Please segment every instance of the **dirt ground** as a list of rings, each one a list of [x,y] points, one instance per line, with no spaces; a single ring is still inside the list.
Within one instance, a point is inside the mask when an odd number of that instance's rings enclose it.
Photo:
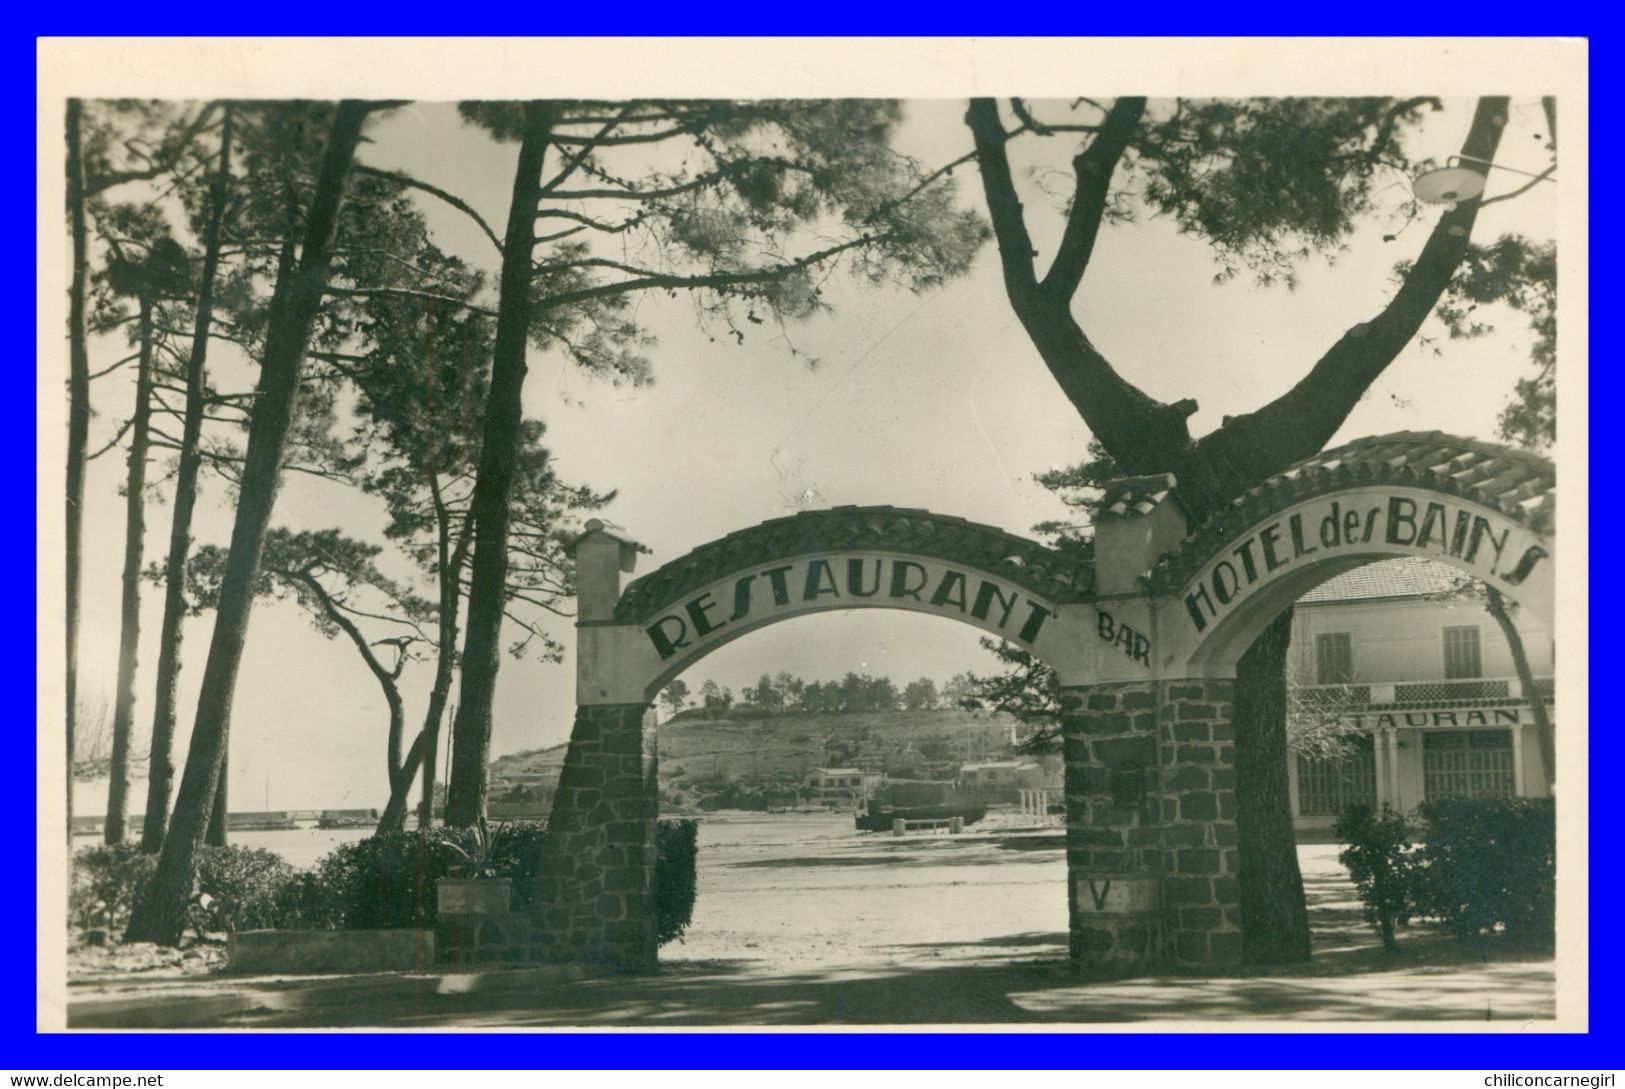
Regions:
[[[1300,847],[1314,939],[1314,960],[1288,969],[1243,969],[1218,977],[1168,975],[1111,983],[1083,982],[1067,964],[1063,830],[1033,827],[1014,814],[995,814],[963,835],[853,835],[850,815],[710,816],[701,824],[699,891],[693,923],[684,938],[661,949],[662,971],[656,977],[576,979],[494,972],[462,984],[439,977],[358,977],[259,982],[159,968],[116,980],[100,972],[73,984],[73,1024],[117,1025],[120,1008],[159,1018],[164,996],[176,1005],[170,1025],[473,1027],[862,1024],[1120,1023],[1130,1021],[1530,1021],[1554,1017],[1555,983],[1551,959],[1462,946],[1425,927],[1402,933],[1400,954],[1383,954],[1330,845]]]

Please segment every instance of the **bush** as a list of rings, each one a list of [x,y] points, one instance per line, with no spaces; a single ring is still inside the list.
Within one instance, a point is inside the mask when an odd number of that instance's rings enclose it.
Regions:
[[[287,885],[297,873],[274,852],[234,846],[206,846],[200,849],[190,919],[198,931],[228,931],[283,925]],[[100,928],[121,937],[135,903],[146,891],[156,869],[157,855],[142,853],[135,843],[86,848],[74,855],[69,905],[70,924],[80,928]]]
[[[1339,860],[1348,870],[1364,906],[1364,918],[1377,927],[1386,951],[1396,951],[1395,927],[1407,923],[1416,910],[1417,853],[1412,846],[1406,818],[1385,805],[1379,816],[1370,806],[1358,805],[1346,810],[1336,823],[1336,835],[1345,845],[1339,854]]]
[[[1555,807],[1550,799],[1457,799],[1425,803],[1418,811],[1427,825],[1426,842],[1419,856],[1423,865],[1418,888],[1419,914],[1440,919],[1463,941],[1501,929],[1514,941],[1550,946],[1555,938]]]
[[[83,929],[100,928],[121,937],[135,903],[152,878],[156,868],[157,855],[143,854],[133,843],[84,848],[73,855],[69,897],[70,925]]]
[[[195,891],[197,902],[192,913],[194,925],[200,930],[233,932],[238,930],[259,929],[283,925],[283,889],[298,873],[281,856],[269,850],[228,845],[203,847],[199,852]]]
[[[436,881],[455,873],[463,859],[451,844],[471,850],[475,830],[438,827],[427,830],[388,833],[341,846],[317,862],[313,881],[287,890],[289,910],[299,914],[303,926],[345,929],[432,928],[437,922]],[[526,911],[531,904],[545,826],[544,822],[517,822],[500,826],[492,832],[492,861],[496,876],[511,879],[513,888],[512,911]]]
[[[374,836],[338,847],[306,872],[298,872],[272,851],[233,846],[201,849],[192,919],[198,930],[223,931],[264,928],[340,929],[433,928],[437,921],[435,883],[455,870],[461,858],[448,844],[470,848],[474,830],[439,828]],[[74,857],[69,909],[73,926],[122,933],[137,898],[144,893],[156,869],[156,856],[142,854],[134,844],[83,849]],[[666,820],[657,823],[656,926],[660,944],[679,938],[691,920],[696,893],[697,823],[692,820]],[[517,822],[501,826],[492,833],[491,855],[497,875],[512,881],[512,911],[525,912],[532,908],[545,833],[545,822]]]
[[[658,821],[656,828],[657,855],[655,874],[656,927],[658,944],[663,945],[680,937],[690,923],[697,892],[696,874],[697,856],[697,822],[689,818]]]

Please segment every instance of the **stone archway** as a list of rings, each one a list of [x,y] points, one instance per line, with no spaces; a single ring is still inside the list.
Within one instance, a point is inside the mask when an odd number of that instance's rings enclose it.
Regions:
[[[1109,487],[1096,527],[1097,611],[1147,634],[1152,649],[1150,666],[1106,654],[1091,664],[1092,685],[1079,692],[1065,719],[1073,958],[1082,965],[1110,972],[1134,971],[1157,960],[1216,966],[1239,963],[1241,951],[1233,698],[1236,661],[1266,624],[1313,586],[1354,567],[1395,555],[1426,555],[1455,565],[1549,620],[1553,609],[1555,474],[1550,461],[1525,452],[1433,432],[1395,434],[1359,440],[1308,459],[1265,482],[1198,527],[1188,528],[1172,477],[1120,480]]]
[[[890,607],[949,616],[1025,645],[1057,670],[1062,686],[1071,958],[1082,968],[1119,976],[1171,961],[1217,967],[1239,963],[1241,953],[1232,694],[1235,662],[1260,629],[1299,595],[1343,570],[1392,555],[1428,555],[1450,562],[1549,619],[1553,595],[1555,474],[1549,461],[1524,452],[1436,433],[1402,433],[1352,442],[1279,473],[1197,528],[1188,526],[1173,476],[1137,477],[1110,484],[1097,517],[1092,564],[1077,564],[1038,543],[960,519],[892,507],[840,508],[771,521],[710,543],[620,590],[620,575],[632,572],[639,546],[594,523],[576,545],[578,580],[577,715],[552,816],[538,902],[548,956],[648,971],[656,965],[653,898],[656,744],[645,714],[660,685],[728,641],[780,620],[835,609]]]
[[[1089,657],[1079,650],[1094,620],[1081,605],[1094,589],[1094,570],[1036,542],[955,517],[892,507],[845,507],[776,519],[711,542],[620,589],[620,575],[632,572],[640,546],[595,522],[574,545],[578,584],[577,713],[553,809],[538,899],[549,956],[647,971],[656,964],[653,900],[654,836],[658,805],[656,737],[646,713],[662,685],[728,642],[774,623],[820,612],[861,608],[901,609],[957,620],[1026,647],[1056,668],[1069,684],[1082,684]]]
[[[1394,434],[1358,440],[1304,461],[1250,491],[1158,559],[1147,580],[1151,594],[1176,598],[1183,613],[1182,638],[1168,643],[1166,664],[1172,665],[1188,644],[1191,663],[1200,670],[1228,676],[1236,659],[1270,620],[1312,587],[1355,566],[1394,556],[1421,556],[1451,564],[1545,618],[1552,617],[1554,588],[1555,467],[1546,459],[1528,452],[1433,432]]]

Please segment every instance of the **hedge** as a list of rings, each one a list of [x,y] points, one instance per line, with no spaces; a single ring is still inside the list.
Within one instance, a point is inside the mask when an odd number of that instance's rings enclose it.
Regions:
[[[276,853],[266,850],[232,845],[202,847],[199,851],[193,903],[189,913],[193,927],[201,931],[229,931],[282,925],[287,885],[298,873]],[[73,856],[69,905],[70,924],[80,929],[103,929],[121,937],[134,905],[150,884],[157,865],[157,855],[142,853],[134,843],[83,848]]]
[[[1551,946],[1555,932],[1556,870],[1555,806],[1551,799],[1438,800],[1422,805],[1417,812],[1426,823],[1417,896],[1420,913],[1444,921],[1459,938],[1468,939],[1500,929],[1513,941]]]
[[[201,848],[192,921],[197,930],[433,928],[437,923],[436,881],[457,871],[461,856],[450,844],[469,848],[476,834],[472,830],[437,827],[424,832],[406,831],[374,836],[337,847],[305,872],[296,871],[272,851],[235,846]],[[136,900],[152,879],[157,857],[130,844],[87,848],[75,854],[69,908],[72,925],[121,934]],[[696,896],[697,824],[694,820],[665,820],[656,824],[656,931],[661,944],[679,938],[690,923]],[[496,874],[511,881],[513,912],[526,912],[532,905],[545,833],[545,822],[513,822],[491,832],[491,860]]]
[[[1498,932],[1514,943],[1550,947],[1554,944],[1556,885],[1555,809],[1551,799],[1452,799],[1424,803],[1416,812],[1424,826],[1416,831],[1422,845],[1411,847],[1411,831],[1403,818],[1386,809],[1379,818],[1367,807],[1352,807],[1337,823],[1338,836],[1346,845],[1339,855],[1355,883],[1368,919],[1383,932],[1385,946],[1391,949],[1393,927],[1413,916],[1442,921],[1459,940],[1473,940]]]
[[[657,822],[657,853],[655,879],[657,942],[661,945],[680,938],[691,922],[697,891],[696,871],[697,863],[697,821],[690,819],[674,819]]]
[[[455,843],[467,849],[475,835],[472,830],[437,827],[422,831],[403,831],[378,835],[341,846],[319,860],[308,877],[287,889],[285,905],[289,925],[311,928],[358,929],[434,927],[437,921],[436,881],[453,874],[462,859],[448,844]],[[531,903],[545,826],[543,822],[517,822],[497,827],[492,833],[492,859],[497,875],[512,881],[512,911],[526,911]]]

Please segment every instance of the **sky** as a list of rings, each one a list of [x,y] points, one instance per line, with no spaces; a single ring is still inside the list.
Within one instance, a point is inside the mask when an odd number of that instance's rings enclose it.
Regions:
[[[821,360],[812,368],[792,356],[772,326],[754,327],[743,346],[703,335],[688,300],[649,296],[637,303],[638,318],[658,336],[652,386],[621,389],[582,375],[555,354],[531,350],[525,413],[546,423],[561,478],[619,492],[604,516],[649,548],[633,578],[717,536],[795,511],[858,503],[920,507],[1026,533],[1034,523],[1068,515],[1032,474],[1082,459],[1088,436],[1009,311],[991,242],[968,275],[926,295],[834,284],[831,311],[791,330],[794,347]],[[1074,308],[1093,341],[1127,378],[1162,401],[1196,398],[1195,435],[1268,400],[1294,382],[1347,327],[1379,311],[1392,289],[1391,266],[1419,250],[1435,211],[1388,243],[1382,223],[1358,233],[1334,265],[1311,261],[1295,291],[1256,288],[1244,276],[1220,285],[1207,247],[1157,220],[1106,228]],[[385,705],[377,686],[349,644],[323,639],[291,604],[260,603],[253,617],[233,714],[230,782],[234,809],[383,805]],[[685,675],[692,689],[709,677],[738,690],[764,672],[790,671],[811,680],[867,671],[905,681],[991,668],[972,628],[917,615],[869,611],[794,619],[728,645]],[[1411,346],[1374,386],[1334,441],[1398,430],[1438,430],[1488,438],[1516,380],[1527,372],[1526,336],[1515,318],[1493,339]],[[517,150],[461,123],[450,104],[419,104],[395,111],[371,127],[360,161],[407,172],[459,194],[500,230]],[[91,463],[80,689],[111,704],[117,642],[123,459],[114,453]],[[571,659],[559,666],[504,658],[498,679],[493,755],[566,741],[573,711]],[[272,524],[381,538],[382,509],[339,485],[292,477],[284,485]],[[910,100],[900,146],[925,163],[948,161],[970,149],[963,100]],[[1062,223],[1055,172],[1072,151],[1060,137],[1045,144],[1046,160],[1016,160],[1035,242],[1046,257]],[[1541,184],[1523,197],[1484,210],[1476,237],[1516,230],[1540,239],[1552,236],[1558,187]],[[1516,100],[1501,161],[1535,171],[1544,167],[1538,101]],[[483,236],[454,211],[425,203],[437,244],[485,265],[495,257]],[[1451,99],[1420,136],[1412,154],[1445,157],[1461,144],[1472,103]],[[180,710],[189,720],[210,632],[208,617],[187,621]],[[152,661],[162,599],[156,586],[145,594],[137,722],[150,716]],[[91,448],[101,445],[128,413],[129,390],[98,382]],[[229,496],[214,484],[199,509],[196,538],[223,544],[230,530]],[[148,560],[160,559],[171,510],[166,502],[148,505]],[[408,718],[421,713],[430,665],[407,671]],[[974,166],[957,171],[962,202],[981,207]],[[98,813],[105,785],[84,784],[75,811]],[[1397,211],[1408,192],[1397,176],[1378,198]],[[111,361],[119,345],[95,345],[92,371]],[[572,631],[561,621],[553,633],[569,646]]]

